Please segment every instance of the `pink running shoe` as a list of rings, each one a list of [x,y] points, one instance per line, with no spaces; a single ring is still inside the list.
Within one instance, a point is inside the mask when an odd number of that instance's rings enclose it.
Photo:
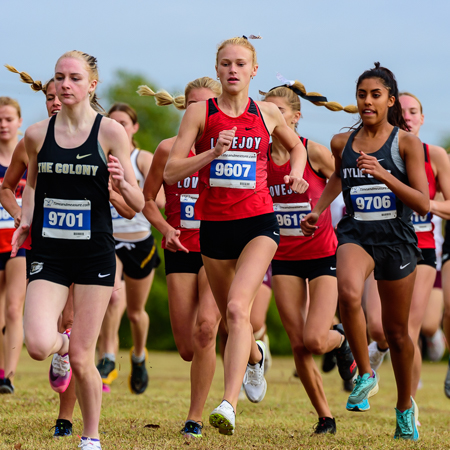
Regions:
[[[106,385],[108,384],[103,384],[102,387],[102,391],[105,393],[110,393],[111,391],[110,386]]]
[[[58,393],[62,393],[66,391],[70,383],[72,376],[72,371],[70,365],[69,358],[68,354],[62,356],[57,353],[53,355],[52,361],[49,372],[49,381],[51,386],[54,391]],[[64,332],[70,339],[70,329]]]

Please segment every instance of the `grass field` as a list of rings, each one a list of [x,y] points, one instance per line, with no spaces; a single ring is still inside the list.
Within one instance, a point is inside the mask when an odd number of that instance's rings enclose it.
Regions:
[[[130,365],[128,353],[121,352],[118,359],[120,365],[119,378],[113,383],[111,393],[104,394],[100,426],[103,449],[246,449],[399,449],[403,448],[422,449],[450,449],[450,400],[443,395],[443,382],[446,372],[446,364],[425,363],[422,377],[423,385],[417,396],[421,422],[420,439],[417,443],[393,441],[395,423],[395,386],[390,362],[385,362],[380,371],[380,392],[370,400],[371,410],[365,413],[350,413],[345,410],[347,395],[342,389],[342,383],[336,370],[323,376],[326,391],[331,409],[336,418],[338,430],[336,436],[313,436],[311,430],[317,418],[298,379],[292,377],[293,359],[285,357],[274,358],[273,366],[267,377],[269,390],[262,404],[254,405],[246,400],[239,402],[237,410],[237,429],[233,437],[222,436],[208,424],[208,413],[220,403],[223,383],[222,363],[218,361],[216,374],[204,414],[203,439],[186,441],[179,433],[188,410],[189,398],[189,364],[182,361],[176,353],[150,353],[150,385],[145,394],[136,397],[128,391],[127,378]],[[54,425],[58,409],[58,397],[49,387],[47,376],[50,359],[43,363],[32,361],[23,350],[15,383],[16,394],[0,396],[0,449],[77,449],[78,437],[82,430],[80,409],[76,407],[74,421],[74,437],[55,440],[49,428]],[[146,428],[149,423],[159,427]]]

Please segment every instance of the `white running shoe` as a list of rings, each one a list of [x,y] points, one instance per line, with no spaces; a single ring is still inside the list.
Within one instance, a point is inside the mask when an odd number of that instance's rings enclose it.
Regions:
[[[267,333],[265,333],[262,339],[264,343],[266,348],[266,352],[264,364],[264,374],[266,374],[272,365],[272,356],[270,350],[270,344],[269,337]]]
[[[254,403],[258,403],[262,401],[266,393],[267,387],[267,383],[264,377],[264,370],[266,350],[263,342],[258,339],[257,344],[262,354],[262,361],[255,364],[256,365],[247,364],[246,372],[245,373],[243,383],[245,392],[249,400]]]
[[[235,412],[231,404],[227,401],[223,400],[219,406],[212,411],[209,417],[209,421],[212,426],[219,429],[219,433],[226,435],[233,435],[235,427]]]
[[[100,440],[94,440],[88,437],[89,438],[84,438],[82,437],[78,446],[78,448],[80,448],[83,450],[101,450]]]
[[[377,342],[373,341],[368,347],[370,364],[371,368],[376,372],[381,365],[385,356],[389,353],[389,349],[383,352],[378,349]]]
[[[442,330],[439,327],[435,334],[431,338],[426,337],[427,349],[427,355],[431,361],[437,362],[441,360],[445,352],[445,347],[446,349],[444,337]]]

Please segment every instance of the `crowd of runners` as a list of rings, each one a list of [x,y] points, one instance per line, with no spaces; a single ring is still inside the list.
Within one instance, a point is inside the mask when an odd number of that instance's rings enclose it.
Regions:
[[[224,365],[224,394],[218,406],[209,414],[209,423],[223,435],[232,435],[236,427],[236,409],[239,398],[261,403],[268,387],[264,375],[272,363],[265,319],[272,293],[294,354],[295,369],[318,416],[314,430],[318,435],[337,431],[314,355],[323,355],[322,371],[328,372],[336,365],[349,395],[346,407],[348,411],[368,411],[370,397],[378,392],[377,370],[389,352],[397,386],[395,439],[418,440],[419,410],[414,398],[419,387],[423,348],[431,359],[440,361],[446,348],[442,326],[450,343],[450,241],[450,229],[442,239],[442,220],[450,219],[450,161],[444,148],[422,143],[418,137],[425,118],[420,100],[412,93],[399,91],[394,74],[377,63],[357,79],[355,104],[344,107],[316,92],[308,92],[302,83],[279,76],[280,86],[261,86],[261,101],[248,98],[249,86],[258,71],[256,50],[247,37],[230,38],[219,45],[215,63],[217,81],[205,76],[187,83],[184,95],[174,97],[164,90],[155,93],[147,86],[136,86],[139,95],[153,97],[157,105],[185,110],[177,136],[162,141],[153,153],[138,148],[134,138],[140,125],[134,108],[118,101],[106,112],[99,104],[95,92],[99,78],[96,58],[80,51],[68,51],[57,60],[53,76],[45,85],[11,66],[5,66],[35,91],[43,91],[49,118],[29,127],[20,141],[18,132],[22,122],[20,105],[9,96],[0,97],[0,343],[0,394],[14,394],[14,379],[24,339],[29,356],[40,361],[52,356],[49,384],[61,396],[54,437],[71,436],[73,411],[77,400],[83,417],[81,449],[100,449],[99,430],[102,393],[108,393],[117,375],[118,330],[126,309],[133,341],[129,387],[133,394],[143,394],[149,384],[146,343],[150,320],[145,307],[160,258],[151,228],[161,231],[172,333],[181,358],[191,362],[191,400],[182,434],[188,438],[202,438],[204,408],[215,372],[217,334]],[[329,149],[304,137],[299,129],[302,99],[338,113],[358,114],[359,121],[347,131],[333,136]],[[450,368],[443,386],[450,399]]]

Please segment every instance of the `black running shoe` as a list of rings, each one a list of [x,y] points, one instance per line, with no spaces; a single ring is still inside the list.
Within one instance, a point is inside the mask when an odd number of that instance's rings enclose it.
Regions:
[[[337,331],[342,334],[345,338],[340,348],[334,350],[336,356],[339,373],[342,379],[346,381],[351,380],[356,373],[357,369],[357,365],[352,353],[350,347],[346,338],[345,337],[345,333],[342,324],[333,325],[333,329]]]
[[[180,432],[184,437],[189,438],[201,438],[202,436],[202,432],[203,424],[192,420],[185,421],[185,425]]]
[[[132,368],[131,373],[129,377],[129,387],[132,393],[136,394],[140,394],[144,393],[148,386],[149,379],[146,367],[146,365],[148,358],[148,353],[145,348],[145,358],[143,362],[139,363],[134,362],[132,358],[133,348],[130,353],[130,356]]]
[[[343,390],[347,392],[352,392],[354,387],[353,379],[349,379],[351,380],[343,380]]]
[[[332,371],[335,367],[337,363],[335,352],[333,349],[332,351],[325,353],[322,358],[322,371],[325,373]]]
[[[0,394],[13,394],[14,392],[14,387],[11,383],[10,379],[8,378],[1,379],[0,377]]]
[[[333,418],[326,417],[322,417],[320,418],[319,418],[318,422],[315,426],[314,431],[315,434],[336,434],[336,426],[335,419]]]
[[[56,425],[53,427],[55,430],[53,437],[58,437],[56,438],[70,436],[72,435],[72,424],[70,421],[63,419],[57,419],[56,421]]]
[[[97,368],[101,376],[103,384],[109,385],[117,378],[118,374],[117,370],[115,368],[115,362],[107,358],[103,358],[99,360]]]

